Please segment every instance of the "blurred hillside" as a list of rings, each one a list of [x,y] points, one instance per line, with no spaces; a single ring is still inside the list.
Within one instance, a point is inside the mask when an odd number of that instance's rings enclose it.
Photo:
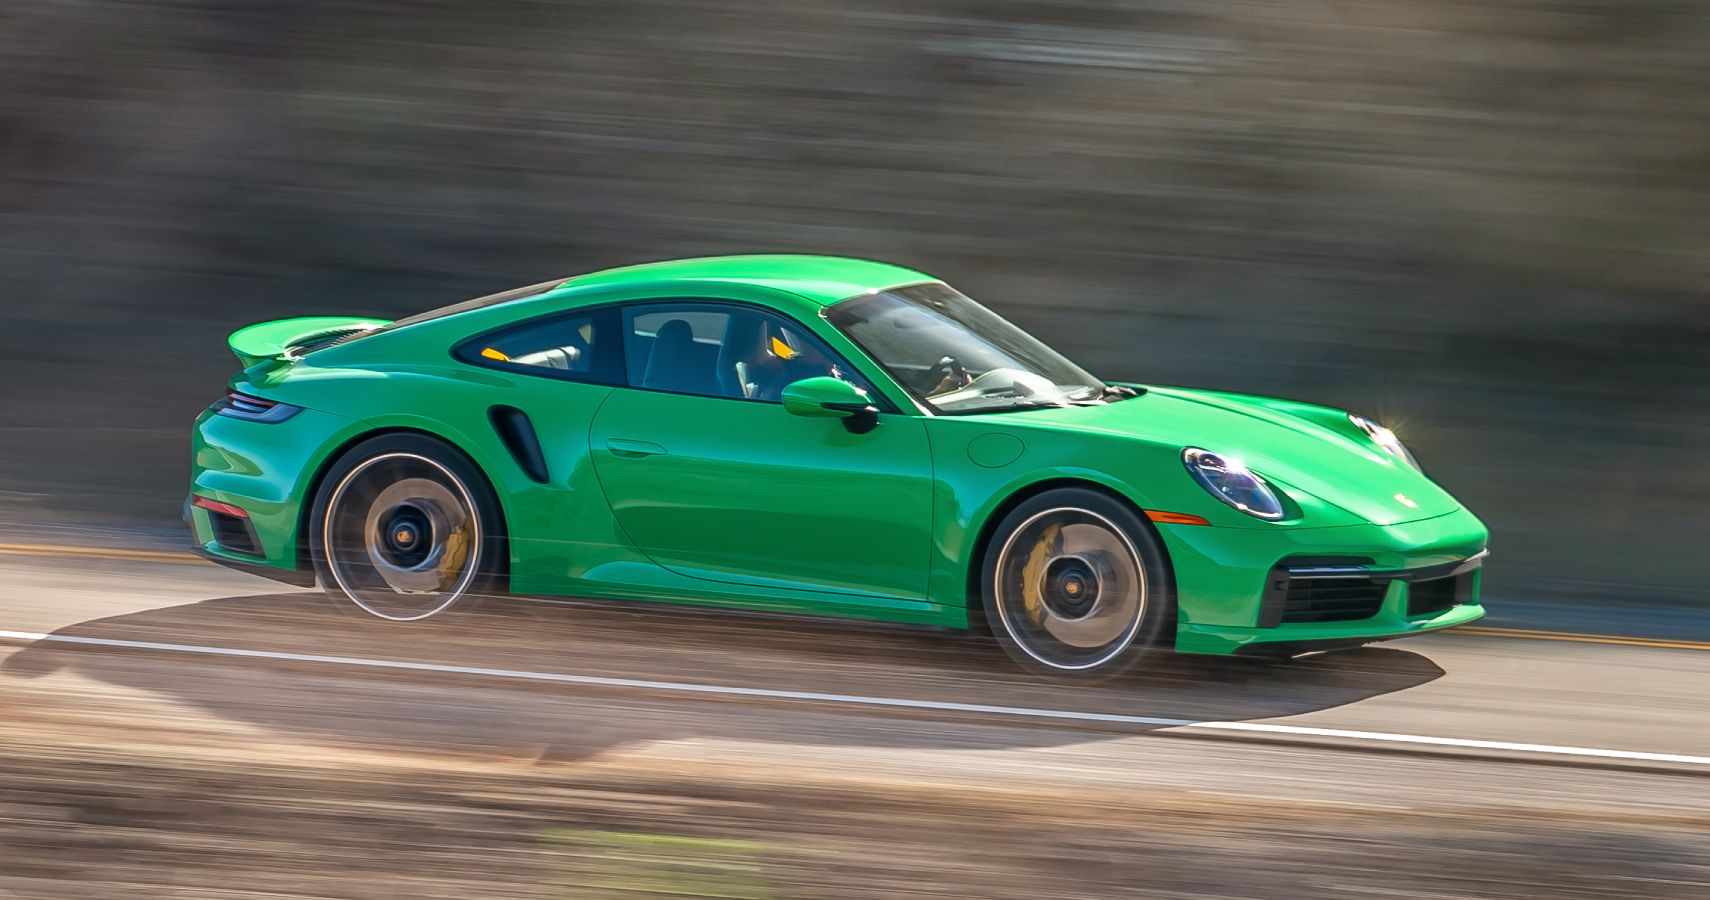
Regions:
[[[921,0],[625,3],[179,0],[41,0],[0,9],[0,378],[0,518],[176,518],[187,466],[186,426],[232,371],[223,336],[251,320],[313,313],[401,314],[557,275],[660,257],[747,251],[812,251],[894,260],[940,274],[1107,377],[1278,394],[1353,408],[1392,421],[1432,472],[1492,524],[1491,594],[1710,599],[1703,510],[1710,506],[1710,306],[1710,11],[1692,0],[1401,0],[1380,4],[1235,0]]]

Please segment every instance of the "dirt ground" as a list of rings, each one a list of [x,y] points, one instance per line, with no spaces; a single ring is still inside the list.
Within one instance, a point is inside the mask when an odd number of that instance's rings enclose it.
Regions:
[[[975,898],[1252,897],[1698,898],[1710,863],[1710,820],[1693,816],[1540,814],[1518,810],[1281,803],[1189,793],[1043,794],[1009,790],[949,790],[799,777],[733,777],[727,772],[543,764],[519,767],[385,765],[321,758],[294,765],[184,760],[174,755],[36,742],[38,736],[12,731],[0,743],[0,894],[9,898],[546,898],[686,896],[740,898],[962,897]]]
[[[1710,895],[1710,799],[1704,766],[1281,735],[1208,737],[1209,732],[625,688],[482,676],[467,667],[1065,710],[1607,748],[1700,759],[1710,655],[1685,648],[1450,635],[1279,665],[1177,657],[1104,685],[1067,686],[1024,679],[981,643],[893,629],[584,605],[479,610],[400,632],[367,626],[310,593],[282,593],[213,566],[49,556],[0,559],[0,717],[0,900],[115,898],[731,898],[1332,898],[1702,898]],[[464,671],[403,671],[327,661],[427,662]],[[259,656],[208,656],[169,647],[218,646]]]

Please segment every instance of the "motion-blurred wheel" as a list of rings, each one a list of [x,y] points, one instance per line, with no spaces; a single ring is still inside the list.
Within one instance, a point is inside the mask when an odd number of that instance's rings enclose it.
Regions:
[[[502,562],[502,530],[495,503],[483,477],[459,454],[441,441],[418,435],[388,435],[362,443],[342,456],[323,480],[313,508],[311,551],[319,581],[328,594],[380,619],[401,622],[424,620],[488,589]]]
[[[1107,678],[1129,668],[1152,643],[1171,607],[1164,555],[1150,529],[1128,506],[1093,490],[1065,489],[1049,491],[1023,502],[999,524],[987,548],[982,578],[984,612],[993,634],[1009,655],[1024,667],[1038,674]]]

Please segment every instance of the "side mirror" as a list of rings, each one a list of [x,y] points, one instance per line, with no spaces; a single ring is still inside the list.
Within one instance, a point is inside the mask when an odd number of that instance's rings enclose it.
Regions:
[[[829,376],[817,376],[787,384],[782,393],[782,403],[787,413],[807,417],[833,417],[842,419],[845,426],[851,433],[861,434],[871,430],[878,424],[878,409],[871,401],[866,392],[843,380]]]

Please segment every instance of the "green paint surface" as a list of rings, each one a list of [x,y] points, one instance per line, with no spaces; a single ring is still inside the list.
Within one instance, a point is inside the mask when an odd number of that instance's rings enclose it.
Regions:
[[[1431,616],[1407,617],[1404,585],[1394,585],[1381,613],[1367,620],[1258,628],[1257,613],[1268,570],[1286,556],[1364,556],[1385,569],[1453,561],[1485,548],[1484,525],[1430,478],[1387,455],[1334,409],[1270,398],[1161,387],[1116,403],[953,416],[928,414],[896,381],[822,316],[824,306],[861,293],[934,280],[922,273],[886,264],[809,255],[672,261],[592,273],[530,296],[385,329],[294,358],[283,349],[327,333],[385,323],[351,318],[282,320],[234,333],[231,347],[246,368],[230,383],[234,390],[305,408],[287,421],[267,425],[204,412],[193,430],[192,492],[249,509],[270,567],[298,567],[306,512],[324,467],[355,440],[387,430],[416,430],[440,437],[468,456],[494,487],[510,541],[509,586],[514,593],[652,600],[966,628],[986,528],[1018,494],[1057,484],[1095,485],[1142,509],[1200,515],[1209,525],[1157,524],[1177,586],[1177,650],[1227,654],[1252,643],[1397,636],[1461,624],[1484,614],[1477,600]],[[837,418],[790,415],[780,403],[700,397],[555,378],[461,359],[453,350],[469,337],[544,317],[649,300],[686,298],[750,305],[782,314],[839,356],[885,401],[877,428],[855,434]],[[1180,453],[1188,445],[1239,458],[1285,494],[1291,516],[1275,523],[1252,518],[1215,500],[1184,471]],[[495,403],[524,410],[537,430],[550,474],[545,484],[530,479],[507,450],[488,418]],[[221,555],[204,511],[194,509],[190,520],[204,549]],[[664,449],[637,456],[632,446]]]

